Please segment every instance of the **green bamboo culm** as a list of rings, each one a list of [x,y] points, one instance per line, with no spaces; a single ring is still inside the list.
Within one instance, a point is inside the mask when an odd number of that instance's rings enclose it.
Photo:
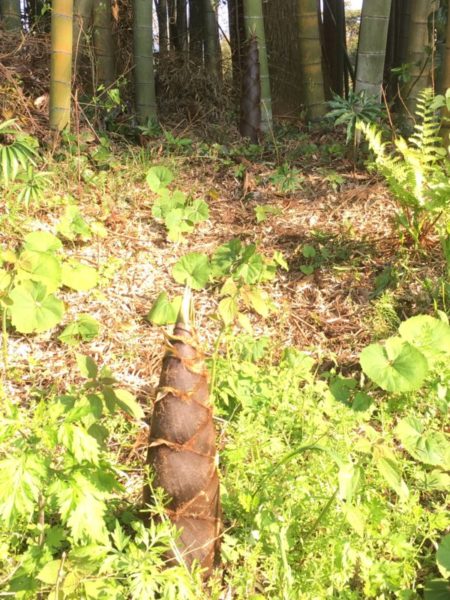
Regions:
[[[96,60],[97,80],[97,84],[102,84],[106,87],[110,87],[113,83],[115,79],[115,69],[114,46],[112,32],[112,26],[111,5],[110,0],[98,0],[94,3],[93,20],[93,33],[94,51]]]
[[[426,51],[433,43],[430,30],[428,23],[432,12],[436,4],[435,0],[407,0],[410,7],[408,31],[408,35],[405,54],[405,62],[411,65],[410,74],[410,81],[405,84],[402,89],[402,95],[410,115],[414,114],[416,109],[417,99],[421,91],[430,86],[431,80],[431,71],[432,63],[431,52]]]
[[[208,73],[220,81],[222,75],[221,66],[221,54],[218,29],[217,8],[217,4],[216,0],[203,0],[204,34],[205,65]]]
[[[355,89],[356,92],[365,91],[367,96],[376,96],[380,101],[383,80],[388,29],[391,6],[391,0],[364,0],[362,8],[358,47]]]
[[[51,69],[50,92],[50,128],[60,132],[70,124],[71,98],[72,54],[73,28],[73,0],[54,0],[52,4],[51,25]]]
[[[261,94],[261,130],[266,133],[272,129],[272,106],[270,81],[264,24],[263,8],[261,0],[244,0],[244,21],[247,41],[256,38],[258,46],[260,70]]]
[[[298,0],[297,5],[297,11],[299,38],[300,68],[302,77],[303,89],[303,102],[305,106],[308,118],[313,120],[321,118],[327,111],[325,100],[320,37],[318,13],[316,0]]]
[[[134,0],[133,4],[134,12],[133,28],[134,40],[134,58],[135,66],[134,73],[136,108],[138,123],[145,124],[149,121],[157,122],[157,111],[153,62],[153,38],[152,15],[152,2],[145,0]]]
[[[20,0],[1,0],[0,5],[3,24],[5,31],[20,31],[22,27],[21,17]]]
[[[92,24],[93,0],[74,0],[73,13],[73,42],[72,47],[73,57],[73,69],[74,73],[77,73],[81,58],[87,54],[88,46],[87,42],[90,29]]]

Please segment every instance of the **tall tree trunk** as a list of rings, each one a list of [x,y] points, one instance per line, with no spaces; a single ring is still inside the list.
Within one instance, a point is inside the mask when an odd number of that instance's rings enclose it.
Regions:
[[[346,47],[345,9],[344,0],[324,0],[323,17],[323,43],[327,73],[327,82],[333,92],[341,96],[344,94],[345,63]]]
[[[269,131],[272,127],[272,108],[270,82],[264,23],[263,9],[261,0],[244,0],[244,17],[247,40],[249,41],[255,36],[257,40],[259,56],[260,70],[261,94],[261,128],[263,132]]]
[[[405,60],[412,65],[410,73],[411,81],[405,84],[402,90],[402,95],[409,112],[413,114],[415,110],[417,98],[420,92],[431,84],[431,65],[432,67],[431,54],[427,50],[433,42],[429,28],[428,21],[433,9],[434,0],[410,0],[410,12],[408,33]]]
[[[296,14],[298,0],[284,0],[280,3],[274,2],[263,2],[267,50],[268,57],[273,114],[279,117],[297,117],[300,112],[302,103],[302,84],[300,70],[300,61],[298,27],[298,21],[292,16]]]
[[[176,19],[177,37],[178,45],[177,49],[182,56],[185,57],[187,53],[188,45],[187,20],[187,0],[177,0],[176,9]]]
[[[167,56],[169,39],[168,34],[168,13],[167,0],[156,0],[155,2],[158,24],[158,29],[159,53],[161,57]]]
[[[51,20],[51,68],[50,91],[50,127],[55,130],[61,131],[70,124],[71,97],[72,53],[73,19],[73,0],[53,0]]]
[[[386,47],[390,13],[391,9],[391,0],[364,0],[362,8],[358,48],[356,73],[355,92],[365,91],[367,95],[375,96],[380,100],[384,74],[384,70]]]
[[[1,0],[0,6],[3,24],[6,31],[18,31],[22,28],[20,0]]]
[[[176,19],[176,0],[167,0],[168,11],[169,25],[169,46],[171,50],[176,50],[178,46],[177,32]]]
[[[203,13],[203,0],[189,0],[189,49],[190,59],[197,64],[203,64],[203,59],[204,28]]]
[[[205,65],[208,73],[217,79],[221,79],[222,72],[221,69],[221,53],[219,39],[217,12],[217,5],[216,0],[204,0],[203,8],[205,39]]]
[[[203,60],[203,45],[204,35],[203,14],[202,10],[203,8],[203,4],[202,0],[189,0],[189,49],[190,59],[197,64],[202,64]]]
[[[297,14],[299,29],[299,43],[300,69],[302,77],[303,87],[303,100],[307,113],[307,117],[314,120],[323,116],[326,112],[320,38],[317,2],[316,0],[297,0]]]
[[[228,13],[230,37],[232,68],[233,86],[235,90],[239,90],[241,82],[241,77],[243,62],[243,46],[245,39],[243,0],[228,0]]]
[[[97,72],[97,83],[108,87],[112,85],[115,79],[114,43],[112,33],[112,28],[111,5],[110,0],[97,0],[94,4],[93,23],[93,38]]]
[[[157,112],[153,60],[153,38],[152,15],[152,3],[147,0],[134,0],[133,4],[134,14],[133,26],[134,44],[134,55],[135,67],[134,71],[135,89],[135,94],[137,117],[139,123],[145,124],[149,121],[157,121]]]

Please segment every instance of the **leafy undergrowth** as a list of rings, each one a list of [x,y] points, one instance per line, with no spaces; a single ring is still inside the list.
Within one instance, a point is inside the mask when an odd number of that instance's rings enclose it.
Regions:
[[[11,180],[4,184],[0,220],[3,356],[0,509],[5,525],[0,538],[1,588],[18,598],[155,598],[200,598],[199,575],[176,565],[163,572],[165,550],[174,544],[174,532],[164,519],[147,531],[139,519],[148,418],[164,351],[161,328],[153,323],[171,322],[185,280],[196,290],[197,324],[209,355],[219,437],[224,509],[223,576],[214,578],[205,596],[215,598],[393,598],[412,599],[444,589],[449,567],[443,537],[448,530],[449,444],[443,437],[448,409],[449,364],[423,372],[420,388],[381,393],[360,373],[359,352],[372,341],[394,335],[401,321],[414,314],[440,310],[443,319],[448,298],[439,243],[433,237],[425,251],[413,250],[402,242],[391,223],[395,208],[387,189],[365,171],[352,169],[334,133],[280,130],[277,146],[255,147],[231,142],[210,145],[170,133],[141,149],[85,132],[43,157],[35,169],[46,176]],[[151,509],[161,515],[161,497]]]

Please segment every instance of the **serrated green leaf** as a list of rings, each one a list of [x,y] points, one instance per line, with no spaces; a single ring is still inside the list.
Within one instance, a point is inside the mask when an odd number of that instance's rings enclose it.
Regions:
[[[119,407],[137,420],[144,420],[145,414],[142,408],[135,398],[131,393],[124,389],[118,388],[120,389],[114,389],[114,393],[116,398],[116,402]]]
[[[366,375],[375,382],[378,386],[387,391],[398,393],[412,391],[420,388],[428,373],[428,363],[422,353],[410,344],[398,338],[391,338],[386,341],[385,346],[378,344],[373,344],[367,347],[361,352],[360,359],[362,368]]]
[[[78,463],[86,461],[96,465],[98,464],[99,456],[99,447],[96,439],[92,436],[80,425],[68,422],[63,422],[58,429],[58,441],[72,453]]]
[[[13,326],[22,333],[42,332],[52,328],[60,322],[64,314],[64,305],[62,301],[57,298],[52,294],[48,295],[46,289],[42,284],[36,283],[31,283],[28,285],[20,285],[13,288],[9,295],[12,303],[8,308]]]
[[[39,572],[36,577],[42,582],[50,585],[54,585],[58,579],[58,577],[62,565],[61,560],[54,560],[47,563]]]
[[[224,297],[219,303],[218,308],[218,312],[222,319],[225,325],[229,325],[233,322],[236,317],[238,313],[238,309],[237,304],[235,299],[231,297]]]
[[[61,334],[57,338],[64,343],[71,346],[75,346],[82,342],[87,342],[91,341],[98,335],[100,324],[96,319],[87,314],[80,314],[76,320],[65,327]]]
[[[77,291],[86,291],[91,289],[97,285],[98,279],[98,272],[92,267],[74,262],[64,263],[62,269],[62,284]]]
[[[178,283],[185,284],[197,290],[203,289],[206,285],[209,279],[210,269],[210,265],[208,257],[204,254],[194,252],[186,255],[179,260],[174,266],[172,270],[172,274],[174,278]]]
[[[243,298],[246,304],[256,312],[260,315],[265,318],[270,314],[270,306],[268,297],[266,293],[258,288],[248,289],[242,291]]]
[[[58,225],[57,230],[65,239],[73,240],[79,237],[83,240],[89,240],[92,236],[91,228],[82,216],[77,206],[70,205],[66,207],[65,212]]]
[[[80,371],[83,376],[90,379],[96,379],[98,374],[98,368],[96,364],[91,357],[79,354],[76,354],[76,360],[77,364]]]
[[[40,493],[44,485],[45,479],[48,475],[45,457],[39,457],[25,453],[19,456],[9,457],[0,462],[0,514],[3,524],[10,527],[18,517],[30,520],[36,508]]]

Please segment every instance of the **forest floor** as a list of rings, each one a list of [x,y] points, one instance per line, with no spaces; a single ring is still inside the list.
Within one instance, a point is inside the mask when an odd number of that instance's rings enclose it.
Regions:
[[[274,347],[295,346],[312,354],[323,370],[334,366],[345,373],[356,370],[359,351],[374,338],[390,334],[400,320],[427,308],[432,300],[422,283],[436,276],[442,268],[438,243],[432,243],[425,257],[403,245],[394,227],[395,204],[381,181],[344,157],[346,150],[334,133],[308,132],[292,129],[273,151],[253,148],[250,160],[244,147],[235,144],[208,146],[192,142],[180,154],[162,139],[154,141],[148,149],[113,144],[95,173],[89,170],[87,183],[84,162],[60,157],[62,170],[53,177],[51,196],[40,206],[31,206],[27,215],[2,205],[0,240],[4,248],[21,242],[17,232],[45,228],[53,230],[63,213],[67,198],[72,196],[86,221],[100,221],[106,227],[107,237],[91,242],[67,243],[67,253],[100,270],[100,288],[89,292],[65,293],[68,309],[65,322],[79,313],[88,313],[102,324],[100,335],[88,347],[94,359],[106,364],[137,396],[148,402],[149,391],[157,382],[164,345],[161,329],[144,319],[160,292],[180,293],[183,288],[173,281],[171,268],[187,251],[210,254],[220,245],[234,238],[254,244],[269,259],[275,250],[282,252],[289,270],[279,269],[275,280],[264,285],[276,308],[267,319],[250,314],[256,335],[269,335]],[[194,198],[203,198],[209,205],[210,216],[180,243],[168,242],[166,229],[152,217],[151,207],[156,197],[145,184],[146,171],[154,165],[166,165],[176,174],[173,186]],[[19,386],[28,380],[32,386],[58,381],[66,386],[75,354],[57,341],[55,332],[34,337],[10,336],[9,362],[17,370]],[[206,349],[211,351],[221,326],[216,316],[219,297],[216,288],[195,293],[197,320]],[[258,224],[255,209],[265,206],[264,221]],[[315,256],[303,256],[305,246],[314,248]],[[86,144],[88,155],[97,146]],[[283,185],[288,185],[294,190],[282,192]],[[189,139],[186,131],[176,139]]]

